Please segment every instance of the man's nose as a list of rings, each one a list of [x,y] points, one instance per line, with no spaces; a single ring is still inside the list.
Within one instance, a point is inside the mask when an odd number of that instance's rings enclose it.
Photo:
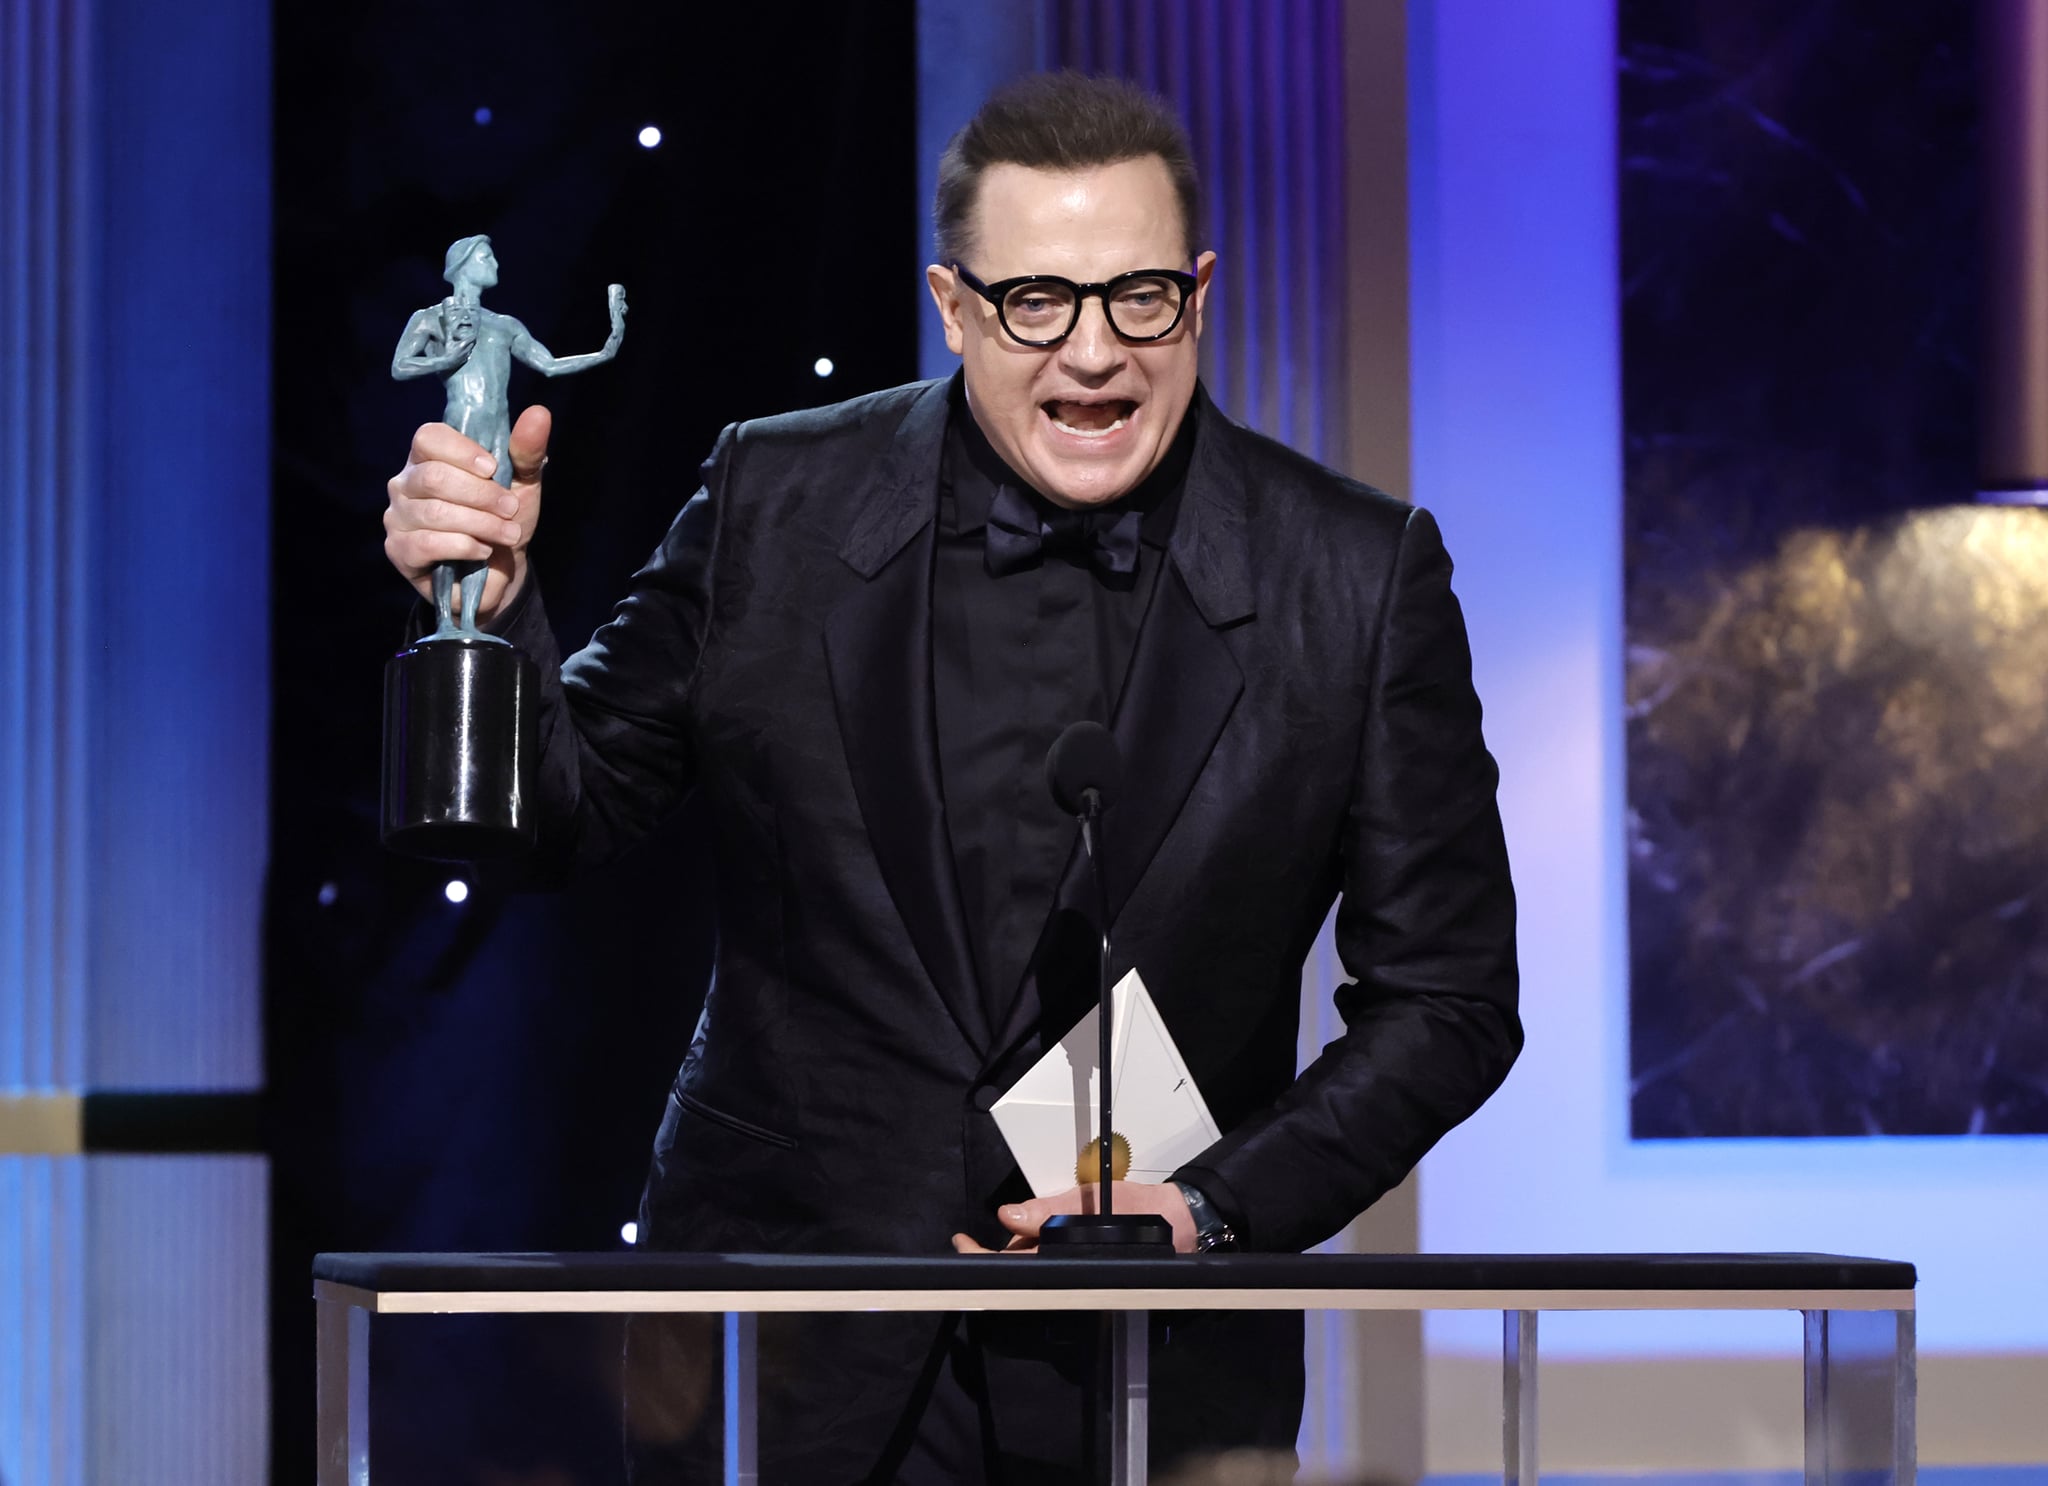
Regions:
[[[1077,374],[1100,377],[1116,369],[1124,355],[1124,344],[1109,322],[1105,308],[1098,297],[1091,296],[1083,301],[1077,322],[1060,347],[1063,361],[1068,370]]]

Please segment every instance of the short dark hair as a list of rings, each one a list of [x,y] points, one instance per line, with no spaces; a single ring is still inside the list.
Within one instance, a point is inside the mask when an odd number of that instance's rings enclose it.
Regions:
[[[965,261],[972,247],[971,219],[982,174],[990,165],[1013,164],[1036,169],[1070,171],[1155,156],[1165,163],[1181,208],[1186,257],[1195,258],[1200,206],[1198,178],[1186,132],[1166,102],[1124,79],[1062,71],[1029,75],[996,90],[948,144],[940,158],[934,208],[936,253],[943,264]]]

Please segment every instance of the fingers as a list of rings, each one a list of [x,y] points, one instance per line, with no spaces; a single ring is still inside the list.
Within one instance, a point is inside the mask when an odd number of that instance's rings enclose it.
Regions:
[[[415,435],[407,465],[387,485],[394,504],[403,501],[433,501],[445,506],[461,506],[509,519],[517,514],[517,498],[491,479],[497,463],[492,455],[473,441],[444,424],[424,425]],[[436,525],[428,520],[401,521],[402,530]]]
[[[408,464],[440,463],[459,468],[472,468],[486,480],[495,472],[495,459],[486,449],[444,422],[422,424],[413,437]]]
[[[519,508],[516,498],[490,481],[446,464],[409,465],[389,483],[390,502],[384,517],[387,535],[401,537],[410,533],[457,534],[490,546],[519,544],[526,534],[516,517]],[[471,552],[464,556],[486,556],[490,554]]]
[[[952,1237],[952,1244],[955,1252],[961,1254],[989,1254],[993,1252],[965,1233],[956,1232]],[[1020,1236],[1012,1238],[1000,1252],[1007,1255],[1037,1252],[1037,1240]]]
[[[388,560],[408,577],[442,562],[487,561],[496,549],[488,544],[455,532],[426,531],[396,534],[387,530],[384,547]]]
[[[513,577],[519,569],[519,555],[530,540],[538,501],[538,485],[511,492],[489,478],[497,463],[487,450],[443,422],[423,425],[414,435],[407,465],[387,483],[389,501],[384,516],[386,558],[423,594],[428,592],[428,573],[441,562],[489,560]],[[537,425],[539,449],[545,450],[547,423],[544,412]],[[491,586],[499,592],[505,587],[502,579]]]

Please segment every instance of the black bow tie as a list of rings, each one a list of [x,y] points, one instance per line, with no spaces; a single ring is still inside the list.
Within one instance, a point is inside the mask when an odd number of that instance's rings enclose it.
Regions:
[[[1001,577],[1031,566],[1050,554],[1085,555],[1091,567],[1106,574],[1127,575],[1136,572],[1142,514],[1137,508],[1118,511],[1080,511],[1037,505],[1020,488],[1005,482],[997,491],[985,529],[985,566],[990,576]]]

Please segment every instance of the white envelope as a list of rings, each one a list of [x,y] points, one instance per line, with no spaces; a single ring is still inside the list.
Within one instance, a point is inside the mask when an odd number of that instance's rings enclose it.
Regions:
[[[1130,1181],[1158,1183],[1219,1139],[1218,1129],[1135,968],[1112,989],[1112,1128],[1131,1144]],[[1035,1195],[1045,1196],[1076,1186],[1076,1162],[1083,1146],[1098,1136],[1096,1079],[1099,1045],[1099,1009],[1092,1009],[996,1103],[991,1112]]]

